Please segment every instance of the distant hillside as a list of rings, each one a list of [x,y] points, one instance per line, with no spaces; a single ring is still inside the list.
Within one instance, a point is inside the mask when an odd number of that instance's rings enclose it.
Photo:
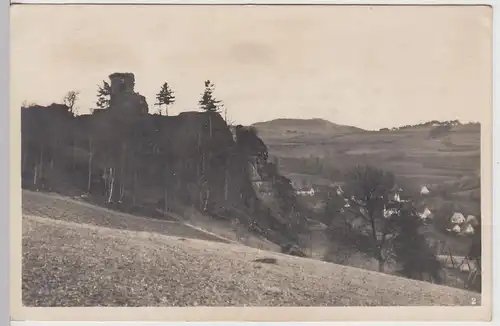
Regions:
[[[413,126],[375,131],[365,131],[353,127],[341,126],[322,120],[290,120],[286,119],[254,124],[261,139],[267,144],[271,159],[279,162],[280,171],[286,175],[296,183],[328,184],[339,180],[347,169],[357,164],[370,164],[394,172],[400,179],[404,179],[416,187],[422,184],[450,185],[459,183],[463,180],[479,179],[480,161],[480,124],[440,123],[433,122]],[[477,186],[466,190],[478,192]],[[322,178],[323,182],[318,182],[318,178]],[[442,129],[443,125],[450,126]]]
[[[355,127],[336,124],[323,119],[286,119],[282,118],[264,122],[259,122],[252,125],[254,127],[258,130],[259,134],[269,142],[284,140],[291,141],[298,141],[308,139],[320,139],[336,135],[359,132],[363,132],[365,130]]]
[[[301,129],[310,129],[319,127],[324,128],[329,128],[336,131],[353,130],[362,131],[363,129],[355,127],[336,124],[331,122],[327,120],[317,118],[311,119],[294,119],[283,118],[279,119],[276,119],[264,122],[259,122],[252,125],[259,128],[263,128],[268,127],[268,128],[283,127],[290,127],[296,130]]]

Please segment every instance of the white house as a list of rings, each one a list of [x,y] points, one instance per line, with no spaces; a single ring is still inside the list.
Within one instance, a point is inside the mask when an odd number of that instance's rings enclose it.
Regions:
[[[474,215],[468,215],[466,221],[469,224],[473,226],[473,227],[478,226],[479,223],[477,219]]]
[[[474,227],[473,229],[472,225],[468,224],[463,232],[468,235],[470,235],[474,234]]]
[[[421,218],[421,219],[425,220],[429,218],[432,218],[432,212],[426,207],[423,213],[419,213],[419,215]]]
[[[458,212],[455,212],[452,216],[450,220],[451,223],[454,224],[463,224],[466,220],[463,214]]]
[[[315,194],[315,192],[313,188],[312,188],[308,190],[299,190],[295,193],[298,195],[305,196],[314,196]]]
[[[425,186],[425,185],[421,187],[420,194],[423,195],[427,195],[431,192],[430,191],[427,186]]]
[[[398,210],[393,208],[394,209],[386,209],[385,206],[383,212],[384,218],[388,218],[392,216],[394,214],[398,214]]]

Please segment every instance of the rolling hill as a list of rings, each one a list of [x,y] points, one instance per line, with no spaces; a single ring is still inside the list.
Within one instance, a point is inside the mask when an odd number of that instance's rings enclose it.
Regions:
[[[348,126],[341,126],[321,119],[303,120],[280,119],[267,122],[261,122],[253,125],[268,147],[271,159],[279,161],[280,171],[295,183],[305,183],[327,185],[342,179],[343,172],[357,164],[368,164],[393,172],[402,183],[417,190],[423,184],[445,189],[451,195],[456,194],[460,200],[470,207],[471,213],[478,214],[478,205],[471,204],[479,194],[480,184],[479,180],[480,162],[480,124],[457,124],[438,136],[432,136],[433,125],[410,126],[394,130],[368,131]]]
[[[281,143],[295,142],[307,139],[320,139],[342,134],[347,134],[357,132],[363,132],[364,130],[360,128],[336,124],[323,119],[294,119],[282,118],[264,122],[259,122],[252,125],[254,127],[259,131],[259,134],[267,144],[276,142]]]
[[[480,295],[466,291],[315,260],[290,256],[240,245],[175,222],[128,216],[84,203],[62,197],[23,191],[23,222],[22,297],[24,305],[41,307],[110,306],[332,306],[470,305],[472,297],[480,304]]]

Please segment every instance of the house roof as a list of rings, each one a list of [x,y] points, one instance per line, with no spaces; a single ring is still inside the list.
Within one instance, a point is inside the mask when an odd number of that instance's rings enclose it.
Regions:
[[[465,219],[464,215],[463,214],[459,212],[455,212],[455,214],[454,212],[451,218],[454,219]]]

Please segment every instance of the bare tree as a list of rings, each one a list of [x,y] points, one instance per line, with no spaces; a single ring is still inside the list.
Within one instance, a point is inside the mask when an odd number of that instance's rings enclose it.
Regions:
[[[89,195],[91,190],[92,174],[92,165],[93,153],[92,140],[92,136],[89,136],[88,141],[89,154],[88,159],[88,177],[87,192]]]
[[[389,195],[391,191],[395,186],[395,179],[393,174],[369,166],[363,167],[358,166],[349,172],[347,175],[348,182],[345,189],[339,189],[338,195],[344,198],[345,204],[341,214],[345,223],[348,227],[350,240],[362,251],[370,253],[379,263],[379,271],[383,272],[386,261],[389,257],[387,253],[387,247],[388,243],[395,235],[395,228],[394,221],[398,215],[394,213],[386,214],[386,208],[389,203]]]
[[[69,111],[73,114],[75,114],[78,112],[78,108],[75,106],[78,99],[79,93],[79,91],[69,91],[65,96],[63,99],[63,104],[64,104],[68,107]]]

